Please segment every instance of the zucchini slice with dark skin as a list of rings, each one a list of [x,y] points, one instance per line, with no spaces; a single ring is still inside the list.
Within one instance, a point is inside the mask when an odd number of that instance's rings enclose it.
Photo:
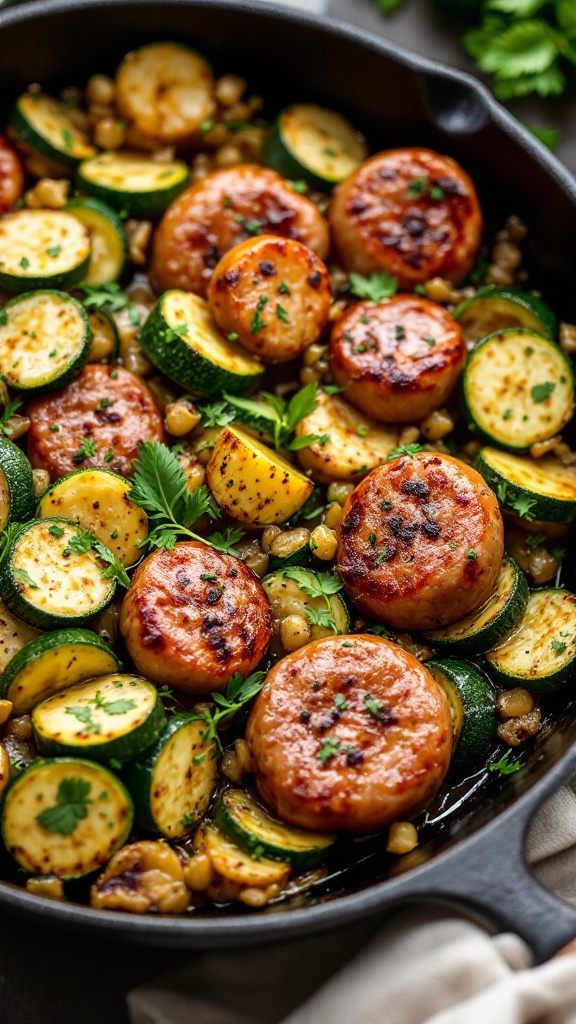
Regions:
[[[75,217],[88,231],[91,244],[91,252],[89,266],[82,283],[94,285],[119,281],[128,263],[128,243],[122,222],[114,209],[96,198],[79,197],[73,199],[64,207],[64,211]]]
[[[83,279],[89,267],[91,255],[90,235],[87,230],[72,214],[59,210],[20,209],[4,217],[0,222],[0,288],[10,293],[21,293],[40,288],[69,288]]]
[[[83,680],[116,672],[121,669],[121,662],[104,641],[92,631],[81,629],[65,629],[44,634],[32,640],[16,654],[7,665],[0,680],[0,697],[12,702],[14,715],[25,715],[38,704],[55,694]]]
[[[136,820],[140,827],[151,833],[173,840],[181,838],[189,833],[196,827],[208,808],[217,781],[218,761],[214,741],[204,739],[208,727],[205,720],[186,713],[180,713],[171,718],[157,741],[126,769],[124,780],[134,800]]]
[[[40,290],[18,296],[7,303],[0,313],[0,374],[11,388],[23,392],[60,389],[81,371],[89,356],[92,334],[87,314],[82,305],[66,293],[52,290]]]
[[[574,376],[570,359],[557,344],[544,336],[523,328],[509,328],[488,336],[470,353],[464,367],[461,383],[462,402],[470,429],[490,443],[511,451],[526,451],[532,444],[552,438],[568,423],[574,413]]]
[[[95,155],[97,151],[91,144],[85,134],[74,124],[64,104],[44,94],[35,94],[27,92],[21,95],[18,99],[9,119],[9,129],[23,143],[54,163],[64,168],[73,168],[81,161]]]
[[[208,397],[220,398],[224,392],[243,394],[259,381],[264,368],[259,359],[219,333],[206,302],[196,295],[178,290],[170,290],[161,297],[142,328],[140,339],[143,350],[158,369],[182,385]]]
[[[0,587],[4,603],[14,615],[38,629],[54,629],[85,624],[106,608],[114,596],[117,581],[104,575],[108,568],[91,545],[90,539],[78,525],[63,518],[53,517],[32,521],[22,526],[7,548],[0,565]]]
[[[38,518],[60,516],[77,523],[90,532],[116,555],[125,567],[134,566],[140,559],[148,534],[148,521],[145,512],[128,499],[132,484],[124,477],[107,469],[91,468],[82,469],[62,477],[45,492],[38,505],[36,512]]]
[[[534,459],[501,451],[493,447],[483,447],[476,456],[475,467],[498,498],[504,510],[517,514],[529,512],[531,519],[545,522],[568,523],[576,517],[576,476],[571,468],[563,465],[561,461],[553,458]]]
[[[32,724],[37,747],[44,756],[86,756],[97,762],[125,762],[131,760],[156,741],[165,724],[166,718],[162,702],[153,683],[139,676],[113,673],[76,684],[44,701],[32,710]]]
[[[33,514],[36,501],[32,468],[25,454],[12,442],[7,438],[0,436],[0,531],[5,529],[7,525],[13,522],[23,522],[29,519]]]
[[[290,179],[304,179],[311,188],[327,191],[352,173],[368,156],[368,149],[365,141],[358,131],[341,115],[331,110],[314,104],[304,103],[289,107],[282,111],[269,130],[264,143],[263,152],[267,165]]]
[[[509,288],[484,287],[478,290],[475,295],[462,301],[454,310],[453,315],[460,325],[462,332],[469,347],[474,345],[492,333],[508,328],[521,327],[540,333],[554,341],[558,341],[559,331],[558,320],[550,308],[539,298],[531,293]]]
[[[119,355],[120,345],[119,333],[113,316],[104,309],[88,311],[88,317],[92,333],[92,338],[88,363],[113,363]]]
[[[281,885],[287,881],[291,871],[291,865],[263,857],[256,857],[241,848],[226,836],[210,822],[204,822],[195,835],[193,844],[198,852],[205,852],[209,856],[212,866],[220,876],[238,885],[263,888],[272,885]]]
[[[473,655],[483,653],[491,649],[503,638],[509,635],[522,618],[528,601],[529,591],[527,580],[517,563],[512,558],[504,558],[494,593],[482,607],[464,618],[448,626],[435,630],[425,632],[424,637],[433,647],[448,654],[462,654]]]
[[[11,782],[5,793],[2,806],[2,835],[7,851],[27,873],[35,875],[51,874],[63,879],[79,878],[100,868],[126,841],[132,828],[133,812],[131,798],[121,781],[104,767],[79,758],[63,758],[50,760],[36,760]]]
[[[497,719],[495,690],[489,680],[473,665],[466,662],[450,658],[440,659],[436,658],[426,662],[426,667],[443,687],[449,699],[455,744],[450,763],[450,770],[461,772],[472,768],[480,761],[487,756],[496,737]]]
[[[272,542],[269,552],[269,570],[273,572],[297,565],[308,565],[312,554],[309,540],[310,532],[306,527],[298,527],[279,534]]]
[[[531,592],[523,618],[515,632],[486,655],[490,672],[496,680],[507,688],[522,687],[531,691],[546,692],[560,689],[573,682],[576,659],[576,595],[562,589],[548,588]]]
[[[253,857],[265,857],[291,864],[295,869],[307,870],[322,864],[337,837],[328,833],[317,833],[289,825],[274,817],[242,789],[228,789],[222,793],[214,810],[214,819],[221,832]]]
[[[188,166],[182,161],[159,162],[144,154],[125,150],[121,152],[104,152],[81,163],[77,170],[77,184],[79,191],[107,203],[126,217],[144,217],[148,219],[161,216],[174,199],[185,189],[189,178]]]

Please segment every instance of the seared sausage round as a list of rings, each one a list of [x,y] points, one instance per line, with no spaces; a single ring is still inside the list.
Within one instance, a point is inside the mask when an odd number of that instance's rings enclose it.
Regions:
[[[412,457],[402,456],[373,470],[350,495],[344,508],[338,543],[337,568],[352,599],[361,612],[401,629],[428,629],[454,622],[476,609],[489,597],[495,587],[503,555],[503,524],[497,500],[480,475],[464,463],[449,456],[421,452]]]
[[[24,174],[18,155],[2,136],[0,136],[0,215],[11,210],[16,202],[21,196],[24,189]]]
[[[234,673],[248,674],[254,670],[264,655],[272,634],[272,610],[258,578],[242,561],[198,542],[177,543],[171,551],[159,550],[148,556],[135,573],[121,609],[120,628],[131,657],[138,669],[153,680],[192,693],[206,693],[224,688]]]
[[[307,245],[322,259],[326,257],[329,246],[328,225],[311,201],[293,191],[285,180],[274,171],[253,165],[242,165],[212,173],[185,191],[170,205],[154,235],[150,275],[157,293],[174,288],[190,291],[204,297],[214,269],[224,253],[254,233],[266,233],[297,240]]]
[[[61,390],[40,396],[31,402],[28,409],[31,425],[27,436],[28,456],[34,468],[48,469],[52,482],[77,469],[96,466],[114,470],[126,476],[132,476],[132,461],[137,457],[139,444],[147,440],[165,440],[162,416],[153,394],[143,380],[122,367],[90,364],[69,384]]]
[[[367,275],[384,269],[398,278],[401,289],[410,290],[417,284],[439,275],[457,284],[464,280],[472,268],[481,240],[483,221],[479,200],[471,178],[454,160],[422,147],[384,151],[376,155],[362,165],[337,189],[330,208],[329,217],[335,248],[345,269]]]
[[[399,295],[379,303],[362,302],[352,307],[333,327],[330,343],[330,365],[335,380],[346,388],[346,398],[366,414],[388,423],[414,422],[422,419],[445,402],[457,382],[466,357],[466,348],[460,328],[452,315],[442,307],[424,298],[410,295]]]
[[[296,358],[319,337],[328,320],[331,298],[330,276],[326,267],[310,248],[295,240],[269,236],[262,236],[240,243],[223,256],[214,271],[208,290],[208,299],[214,318],[224,334],[237,333],[239,343],[268,363],[284,362]]]
[[[448,770],[452,746],[452,730],[447,697],[429,671],[411,654],[386,639],[365,635],[331,637],[315,641],[281,660],[268,675],[249,718],[246,737],[255,761],[257,782],[263,796],[284,820],[317,830],[347,830],[359,833],[375,832],[395,820],[413,816],[435,796]]]

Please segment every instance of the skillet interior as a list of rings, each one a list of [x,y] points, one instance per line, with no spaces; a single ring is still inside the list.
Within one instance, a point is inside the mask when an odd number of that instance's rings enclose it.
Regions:
[[[470,77],[442,69],[337,23],[224,0],[114,2],[110,0],[40,0],[0,15],[0,117],[4,119],[15,93],[33,81],[56,87],[85,80],[87,70],[113,71],[122,55],[142,42],[166,38],[186,40],[212,59],[216,72],[233,71],[247,77],[252,89],[263,95],[271,112],[286,102],[313,99],[345,112],[366,132],[372,151],[404,144],[430,145],[455,157],[470,171],[479,190],[490,230],[514,211],[530,225],[527,255],[531,278],[563,319],[576,319],[576,292],[573,286],[573,241],[576,236],[576,185],[558,163],[544,152]],[[240,912],[224,918],[142,919],[42,901],[9,884],[0,884],[0,901],[5,907],[45,916],[55,921],[113,933],[138,941],[190,946],[232,945],[276,935],[303,933],[366,914],[398,898],[438,888],[429,869],[446,862],[459,840],[473,835],[498,816],[505,831],[508,811],[517,800],[534,807],[546,782],[542,777],[557,763],[570,760],[569,750],[576,735],[576,704],[561,697],[555,720],[544,728],[527,760],[527,770],[499,782],[481,771],[474,781],[475,796],[446,816],[438,805],[434,842],[417,852],[415,870],[394,881],[377,885],[379,858],[368,856],[364,867],[361,854],[371,849],[358,847],[351,857],[361,865],[335,879],[332,888],[342,898],[282,914]]]

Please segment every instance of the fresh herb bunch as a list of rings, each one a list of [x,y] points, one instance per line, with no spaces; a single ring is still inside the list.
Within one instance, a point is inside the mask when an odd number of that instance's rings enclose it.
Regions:
[[[208,545],[222,552],[236,554],[233,545],[244,536],[244,531],[236,528],[227,528],[224,533],[216,532],[206,538],[189,529],[201,516],[208,515],[212,520],[219,519],[219,514],[205,485],[190,493],[184,473],[175,453],[162,443],[153,440],[140,445],[138,458],[134,464],[134,479],[129,495],[131,501],[143,509],[155,524],[149,534],[147,542],[153,548],[172,549],[180,537],[192,539]]]
[[[473,17],[477,23],[462,36],[463,46],[476,61],[480,70],[493,76],[493,92],[500,100],[508,101],[533,93],[543,97],[562,94],[574,76],[573,68],[576,64],[576,5],[573,0],[434,0],[435,4],[455,17]],[[385,16],[392,15],[406,0],[376,0],[379,9]],[[537,129],[536,134],[548,145],[554,139],[546,129],[542,135]]]
[[[288,402],[279,396],[266,392],[260,392],[260,402],[231,395],[225,395],[227,402],[238,411],[237,418],[242,420],[244,414],[247,423],[264,433],[272,442],[276,450],[284,448],[293,451],[299,450],[317,442],[325,445],[329,440],[329,435],[311,434],[294,438],[294,433],[299,423],[313,412],[318,407],[318,383],[314,382],[307,385],[295,393]]]

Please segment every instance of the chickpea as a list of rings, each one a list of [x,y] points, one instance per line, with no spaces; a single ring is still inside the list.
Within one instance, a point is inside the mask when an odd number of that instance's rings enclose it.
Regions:
[[[454,428],[454,421],[452,417],[446,409],[439,409],[432,412],[420,425],[420,432],[427,440],[432,442],[440,440],[451,432]]]
[[[280,625],[280,640],[285,651],[290,652],[297,650],[311,641],[311,630],[310,623],[302,615],[296,614],[285,616]]]
[[[50,483],[50,473],[46,470],[38,469],[34,469],[33,473],[34,489],[36,498],[40,498],[46,491]]]
[[[98,121],[95,126],[93,135],[95,144],[102,149],[112,151],[120,149],[126,140],[127,129],[124,123],[113,117],[107,116]]]
[[[303,360],[304,366],[313,366],[318,362],[320,358],[326,355],[326,346],[320,344],[314,343],[307,348],[303,355]]]
[[[327,508],[324,517],[325,525],[332,530],[336,530],[343,518],[343,510],[341,505],[337,502],[332,502]]]
[[[392,823],[389,830],[386,850],[390,853],[398,855],[407,854],[417,847],[418,843],[418,835],[415,827],[411,822],[401,821]]]
[[[310,546],[315,556],[322,561],[329,561],[333,560],[336,554],[337,544],[337,534],[334,530],[323,524],[318,526],[311,532],[310,539]]]
[[[218,103],[224,107],[231,107],[240,101],[245,92],[247,84],[245,79],[232,74],[226,74],[217,80],[215,84],[215,96]]]
[[[262,550],[267,554],[269,553],[273,542],[281,533],[281,529],[277,526],[272,525],[265,528],[261,537],[261,542]]]
[[[244,159],[243,154],[239,146],[234,143],[226,143],[219,147],[215,155],[214,160],[216,168],[222,168],[234,166],[242,163]]]
[[[177,437],[181,437],[193,430],[201,421],[201,415],[189,400],[183,398],[170,403],[166,407],[164,425],[167,432],[173,436]]]
[[[109,76],[102,74],[94,74],[88,79],[86,87],[86,99],[89,104],[93,104],[112,105],[115,100],[115,83]]]
[[[534,699],[531,693],[525,689],[520,687],[516,687],[511,690],[499,694],[497,701],[497,706],[499,714],[502,719],[516,718],[530,713],[534,707]]]
[[[210,858],[206,853],[200,852],[196,852],[183,867],[183,876],[187,888],[194,892],[204,892],[212,883],[215,877]]]
[[[13,707],[12,702],[6,699],[2,699],[0,702],[0,726],[5,724],[8,720],[12,712]]]
[[[14,736],[17,740],[28,741],[32,738],[32,727],[30,715],[24,715],[8,721],[5,731],[7,735]]]
[[[147,250],[152,234],[152,222],[147,220],[141,220],[129,219],[125,224],[128,241],[129,252],[131,260],[136,264],[141,266],[145,265],[147,257]]]
[[[327,492],[327,497],[329,502],[336,502],[342,507],[354,489],[354,485],[355,484],[337,481],[332,481],[328,487]]]

